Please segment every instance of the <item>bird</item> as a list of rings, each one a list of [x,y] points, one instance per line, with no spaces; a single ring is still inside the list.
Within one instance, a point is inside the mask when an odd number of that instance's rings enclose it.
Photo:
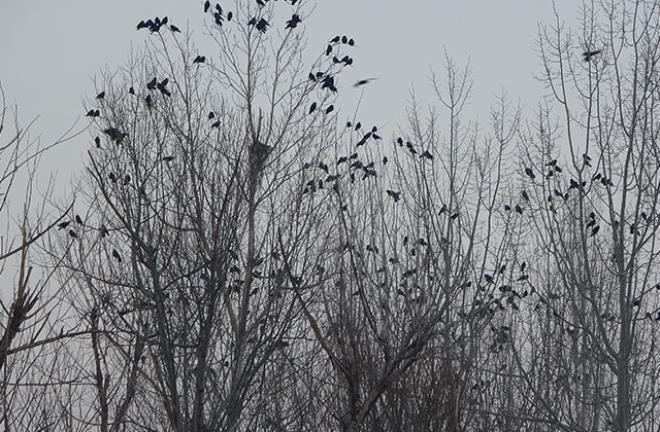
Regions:
[[[345,36],[342,36],[341,41],[344,45],[345,44],[349,41],[348,40],[347,36],[343,35]]]
[[[263,18],[262,17],[256,25],[257,31],[258,29],[261,33],[265,33],[269,24],[270,23]]]
[[[211,127],[214,128],[219,128],[221,123],[219,120],[211,124]]]
[[[386,192],[388,196],[392,197],[395,202],[398,202],[400,199],[401,192],[397,192],[392,190],[387,189]]]
[[[76,223],[81,224],[83,224],[83,222],[82,218],[78,215],[76,215],[75,218]]]
[[[149,109],[151,109],[153,106],[153,101],[151,95],[147,95],[145,99],[146,104]]]
[[[171,26],[170,24],[170,29],[173,33],[176,32],[181,33],[180,29],[176,26],[172,24]]]
[[[531,179],[535,179],[535,175],[532,169],[528,167],[527,166],[524,170],[525,174],[531,178]]]
[[[116,183],[117,180],[115,174],[111,172],[108,176],[112,183]]]
[[[135,95],[135,91],[133,86],[130,86],[129,89],[129,94],[134,95]]]
[[[355,126],[354,130],[356,131],[360,130],[362,125],[361,126],[361,122],[358,121]]]
[[[516,205],[515,207],[515,211],[521,215],[523,214],[523,210],[521,206],[520,205]]]
[[[193,64],[200,63],[205,63],[206,59],[206,57],[204,56],[197,55],[195,59],[193,60]]]
[[[104,99],[106,93],[104,92],[106,91],[101,91],[101,92],[97,94],[96,99]]]
[[[169,81],[168,78],[165,78],[164,80],[157,84],[157,87],[160,92],[164,95],[169,97],[170,95],[171,97],[171,93],[166,87]]]
[[[146,86],[147,86],[148,90],[155,90],[156,87],[158,82],[156,77],[153,77],[151,81],[148,82]]]
[[[204,4],[204,13],[207,13],[211,5],[210,1],[208,0],[206,0]]]
[[[323,89],[327,89],[336,94],[337,90],[337,89],[335,85],[334,77],[330,75],[326,75],[323,81],[322,88]]]
[[[123,261],[119,253],[116,249],[113,249],[112,252],[112,257],[113,257],[119,262]]]
[[[254,25],[258,22],[257,21],[256,17],[254,17],[250,19],[247,24],[250,25]]]
[[[328,45],[325,52],[326,56],[327,56],[328,54],[329,56],[332,51],[333,50],[332,45]]]
[[[367,84],[372,81],[378,78],[368,78],[366,79],[362,79],[356,82],[353,86],[354,87],[359,87],[363,85]]]
[[[341,36],[338,35],[336,36],[330,40],[330,43],[338,43],[340,41],[341,37]]]
[[[433,160],[433,157],[431,153],[427,150],[425,150],[420,156],[421,158],[425,158],[431,160]]]
[[[97,110],[91,109],[93,110],[89,110],[86,114],[87,117],[96,117],[100,116],[100,114],[99,110]]]
[[[354,39],[350,38],[348,41],[348,45],[350,46],[354,46],[355,44],[355,43]]]
[[[142,29],[143,28],[147,28],[150,26],[143,20],[142,20],[137,24],[136,29],[138,31]]]
[[[521,195],[524,200],[529,202],[529,198],[528,194],[524,189],[521,194]]]
[[[302,22],[298,14],[293,14],[290,20],[287,21],[286,29],[287,28],[292,29],[296,28],[298,24]]]
[[[588,62],[595,56],[601,53],[601,50],[596,50],[590,51],[592,50],[587,50],[582,53],[583,59],[584,62]]]
[[[66,228],[71,222],[72,221],[65,221],[58,224],[58,229],[61,230]]]
[[[162,158],[162,161],[166,161],[164,162],[168,163],[174,160],[175,158],[172,156],[166,156]]]
[[[230,10],[227,14],[227,20],[228,22],[232,20],[233,16],[233,14]]]
[[[210,120],[214,118],[215,117],[215,113],[212,111],[210,111],[208,115],[208,119]]]
[[[101,142],[100,137],[96,136],[94,140],[97,148],[100,148],[101,144]]]
[[[72,238],[76,238],[78,237],[75,231],[73,230],[69,230],[69,234]]]
[[[309,114],[313,113],[316,109],[317,107],[317,103],[315,102],[313,102],[310,107],[309,110]]]
[[[334,107],[335,106],[331,105],[330,106],[329,105],[325,111],[326,115],[327,114],[331,113],[334,109]]]
[[[597,225],[591,230],[591,234],[590,234],[592,237],[596,235],[599,231],[601,226]]]

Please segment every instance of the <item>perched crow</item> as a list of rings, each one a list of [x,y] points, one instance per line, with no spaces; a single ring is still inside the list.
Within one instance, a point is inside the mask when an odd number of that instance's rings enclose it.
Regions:
[[[135,95],[135,91],[133,86],[132,86],[130,87],[129,88],[129,94],[134,95]]]
[[[347,36],[343,35],[345,36],[342,36],[341,41],[344,45],[345,44],[349,41],[348,40]]]
[[[355,87],[359,87],[363,85],[367,84],[373,80],[377,79],[375,78],[369,78],[367,79],[362,79],[356,82],[353,86]]]
[[[326,109],[325,113],[327,114],[331,113],[334,109],[334,107],[335,106],[331,105]]]
[[[426,158],[430,160],[433,160],[433,156],[431,154],[428,150],[426,150],[419,156],[422,158]]]
[[[83,222],[80,216],[78,215],[76,215],[75,218],[76,223],[81,224],[83,224]]]
[[[69,230],[69,234],[72,238],[76,238],[78,237],[75,231],[73,230]]]
[[[208,119],[210,120],[214,118],[215,117],[215,113],[212,111],[210,111],[208,115]]]
[[[222,123],[218,120],[211,124],[211,127],[214,128],[219,128],[221,124]]]
[[[116,183],[117,179],[114,173],[111,172],[108,176],[112,183]]]
[[[164,95],[169,97],[171,94],[169,90],[166,87],[170,79],[166,78],[164,80],[157,84],[157,87],[160,92]]]
[[[106,91],[103,91],[98,94],[97,93],[96,99],[102,99],[104,98],[106,93],[104,92]]]
[[[145,99],[146,104],[149,109],[151,109],[153,106],[153,101],[151,95],[147,95]]]
[[[156,77],[153,77],[153,79],[147,83],[146,87],[147,85],[148,90],[155,90],[156,87],[158,82]]]
[[[227,18],[226,16],[228,22],[232,20],[233,16],[233,14],[230,10],[227,14]]]
[[[211,5],[210,1],[208,0],[206,0],[204,4],[204,13],[207,13]]]
[[[172,24],[171,26],[170,24],[170,29],[174,34],[174,32],[178,32],[181,33],[180,29],[176,26]]]
[[[193,60],[193,64],[198,63],[205,63],[206,59],[206,57],[204,56],[197,55],[195,59]]]
[[[588,62],[595,56],[601,53],[601,50],[597,50],[591,51],[588,50],[582,53],[583,59],[584,62]]]
[[[392,190],[387,189],[389,190],[386,190],[387,195],[394,199],[395,202],[398,202],[400,199],[401,192],[397,192]]]
[[[72,221],[66,221],[58,224],[58,229],[61,230],[66,228],[71,222]]]
[[[525,201],[529,202],[529,198],[528,194],[524,189],[521,194],[522,197]]]
[[[101,144],[101,142],[100,137],[96,136],[94,140],[97,148],[100,148]]]
[[[515,207],[515,211],[521,215],[523,214],[523,210],[521,206],[520,205],[516,205]]]
[[[94,109],[90,110],[86,113],[87,118],[88,117],[96,117],[100,116],[100,114],[99,110],[92,110]]]
[[[113,249],[112,252],[112,257],[113,257],[119,262],[123,261],[119,253],[116,249]]]
[[[216,24],[216,25],[221,26],[223,25],[223,18],[221,9],[220,11],[214,13],[214,20]]]
[[[353,40],[352,38],[348,40],[348,45],[350,46],[354,46],[355,44],[354,38]]]
[[[531,168],[527,167],[526,167],[524,171],[526,175],[530,177],[531,179],[535,179],[535,175]]]
[[[325,52],[326,56],[331,54],[329,53],[331,53],[333,48],[332,47],[331,45],[328,45]]]
[[[323,79],[322,89],[328,89],[332,92],[337,92],[337,88],[335,86],[334,76],[328,75]]]
[[[258,22],[257,21],[256,17],[254,17],[250,19],[247,24],[250,25],[254,25]]]
[[[332,43],[336,43],[340,41],[341,37],[339,35],[335,36],[333,39],[332,38],[330,42]]]
[[[137,24],[136,29],[138,31],[144,28],[148,28],[150,26],[143,20],[142,20]]]
[[[297,27],[297,26],[301,21],[301,20],[298,14],[293,14],[291,19],[287,21],[286,29],[287,28],[293,29]]]
[[[265,33],[269,24],[264,18],[263,19],[262,17],[256,25],[257,30],[258,30],[263,33]]]
[[[309,114],[313,113],[316,109],[317,107],[317,103],[315,102],[313,102],[310,107],[309,110]]]

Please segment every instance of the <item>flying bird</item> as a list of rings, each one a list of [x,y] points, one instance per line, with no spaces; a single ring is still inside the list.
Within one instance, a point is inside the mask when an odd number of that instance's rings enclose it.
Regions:
[[[589,62],[595,56],[601,53],[601,50],[592,50],[594,51],[587,50],[582,53],[584,63],[585,62]]]
[[[292,29],[296,28],[298,24],[302,22],[298,14],[293,14],[290,20],[287,21],[286,29],[287,28]]]
[[[369,78],[367,79],[362,79],[356,82],[353,86],[355,87],[359,87],[363,85],[367,84],[372,81],[378,78]]]

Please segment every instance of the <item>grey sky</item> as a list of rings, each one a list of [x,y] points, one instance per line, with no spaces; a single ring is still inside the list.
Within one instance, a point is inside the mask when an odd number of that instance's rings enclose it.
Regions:
[[[369,0],[320,0],[310,18],[303,17],[309,40],[309,49],[321,49],[328,38],[336,34],[348,34],[355,38],[359,47],[355,52],[355,65],[346,80],[374,76],[380,79],[366,86],[362,112],[369,112],[369,119],[387,126],[385,134],[393,134],[395,125],[402,122],[405,107],[412,85],[421,96],[427,89],[430,68],[441,69],[444,49],[460,63],[470,58],[475,83],[472,108],[483,119],[487,114],[487,106],[503,88],[515,99],[520,98],[527,108],[533,109],[544,88],[531,75],[540,71],[535,42],[538,22],[554,23],[551,0],[419,0],[397,1]],[[148,33],[135,31],[135,24],[142,18],[166,15],[183,29],[188,24],[203,38],[201,2],[177,0],[117,0],[110,2],[91,0],[0,0],[0,78],[10,103],[17,103],[24,122],[36,115],[42,116],[33,131],[48,140],[60,134],[78,119],[80,126],[86,125],[81,97],[93,94],[92,78],[100,69],[114,70],[125,61],[131,48],[142,44]],[[48,168],[62,168],[66,172],[80,162],[89,144],[88,136],[84,135],[60,149],[49,159]],[[572,22],[577,12],[576,1],[556,0],[564,19]],[[347,91],[360,92],[351,88],[348,81],[344,86]],[[352,106],[342,108],[352,112]]]

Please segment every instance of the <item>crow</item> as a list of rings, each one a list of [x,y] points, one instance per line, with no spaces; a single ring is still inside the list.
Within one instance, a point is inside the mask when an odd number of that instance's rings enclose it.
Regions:
[[[328,75],[323,79],[322,89],[328,89],[333,93],[337,92],[337,89],[335,85],[334,77],[330,75]]]
[[[363,85],[367,84],[373,80],[377,79],[375,78],[369,78],[367,79],[362,79],[356,82],[353,86],[355,87],[359,87]]]
[[[215,113],[212,111],[210,111],[208,115],[208,119],[210,120],[214,118],[215,117]]]
[[[96,136],[94,140],[97,148],[100,148],[101,146],[101,142],[100,137]]]
[[[510,211],[511,209],[510,205],[506,204],[504,206],[504,210],[506,211]]]
[[[267,29],[267,28],[270,24],[263,18],[262,17],[256,25],[257,30],[258,30],[263,33],[265,33]]]
[[[248,22],[248,25],[254,25],[258,22],[257,21],[256,17],[251,18]]]
[[[221,10],[220,12],[215,12],[214,15],[214,20],[216,24],[217,25],[221,27],[223,24],[223,18]]]
[[[526,175],[530,177],[531,179],[535,179],[535,175],[531,168],[527,167],[526,167],[524,171]]]
[[[342,36],[341,41],[344,45],[345,44],[349,41],[348,40],[347,36],[343,35],[345,36]]]
[[[315,102],[313,102],[310,107],[309,110],[309,114],[313,113],[316,109],[317,107],[317,103]]]
[[[81,224],[83,224],[83,221],[79,215],[76,215],[75,218],[76,223]]]
[[[58,224],[58,229],[61,230],[66,228],[71,222],[72,221],[66,221]]]
[[[211,5],[210,1],[208,0],[206,0],[204,4],[204,13],[207,13]]]
[[[228,22],[232,20],[233,16],[233,14],[230,10],[227,14],[227,20]]]
[[[333,39],[332,38],[330,42],[332,43],[336,43],[340,41],[341,37],[339,35],[335,36]]]
[[[103,91],[98,94],[97,93],[96,99],[102,99],[104,98],[106,93],[104,92],[106,91]]]
[[[293,14],[291,19],[287,21],[287,23],[286,28],[293,29],[297,27],[297,26],[301,21],[301,20],[298,14]]]
[[[171,93],[166,87],[169,81],[168,78],[165,78],[164,80],[157,84],[157,87],[160,92],[164,95],[169,97],[170,95],[171,97]]]
[[[72,238],[76,238],[78,237],[75,231],[73,230],[69,230],[69,234]]]
[[[144,28],[148,28],[150,26],[143,20],[142,20],[137,24],[136,29],[138,31]]]
[[[93,110],[89,110],[86,114],[87,117],[98,117],[100,114],[99,110],[95,110],[91,109]]]
[[[590,235],[593,237],[594,236],[599,232],[600,228],[599,224],[598,226],[597,224],[592,230]]]
[[[357,131],[360,130],[362,125],[361,126],[361,122],[357,122],[355,126],[355,129],[353,130]]]
[[[354,46],[355,44],[354,38],[353,40],[352,38],[348,40],[348,45],[350,46]]]
[[[333,49],[331,45],[328,45],[325,52],[326,56],[330,55],[330,53],[331,53]]]
[[[428,150],[426,150],[419,156],[422,158],[426,158],[430,160],[433,160],[433,156],[431,154]]]
[[[112,183],[116,183],[117,179],[114,173],[111,172],[108,176]]]
[[[135,91],[133,86],[132,86],[130,87],[129,88],[129,94],[134,95],[135,95]]]
[[[397,192],[392,190],[387,189],[389,190],[386,190],[387,195],[393,198],[395,202],[398,202],[400,199],[401,192]]]
[[[175,158],[172,156],[166,156],[162,158],[162,161],[166,161],[164,162],[168,163],[174,160]]]
[[[151,109],[153,106],[153,101],[151,95],[147,95],[145,99],[146,104],[149,109]]]
[[[529,198],[528,194],[524,189],[521,194],[522,197],[525,201],[529,202]]]
[[[327,114],[331,113],[334,109],[334,107],[335,106],[331,105],[326,109],[325,113]]]
[[[180,29],[176,26],[174,25],[170,25],[170,29],[173,33],[176,32],[181,33]]]
[[[219,128],[221,123],[219,120],[211,124],[211,127],[214,128]]]
[[[152,80],[148,82],[146,86],[147,86],[148,90],[155,90],[156,87],[158,82],[156,77],[152,77],[154,78]]]
[[[520,205],[516,205],[515,207],[515,211],[521,215],[523,214],[523,210],[521,206]]]
[[[119,262],[123,261],[119,253],[116,249],[113,249],[112,252],[112,257],[113,257]]]
[[[197,55],[195,59],[193,60],[193,64],[198,63],[205,63],[206,59],[206,57],[204,56]]]
[[[588,62],[595,56],[601,53],[601,50],[596,50],[592,51],[588,50],[582,53],[583,59],[584,62]]]

